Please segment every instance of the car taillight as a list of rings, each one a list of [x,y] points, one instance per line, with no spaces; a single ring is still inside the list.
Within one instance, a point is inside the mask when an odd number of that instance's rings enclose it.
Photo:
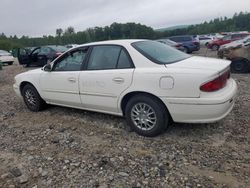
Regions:
[[[178,44],[175,45],[175,47],[180,47],[182,45],[178,43]]]
[[[211,92],[216,91],[223,88],[226,84],[227,81],[230,77],[230,70],[228,70],[222,74],[218,77],[213,80],[210,81],[200,86],[200,90],[206,92]]]
[[[193,41],[193,44],[198,45],[199,45],[199,42],[197,41]]]

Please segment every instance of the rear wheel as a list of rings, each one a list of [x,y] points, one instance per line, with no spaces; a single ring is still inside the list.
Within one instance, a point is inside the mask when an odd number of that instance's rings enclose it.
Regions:
[[[128,124],[131,128],[133,130],[140,135],[145,136],[152,137],[158,135],[163,132],[166,128],[169,122],[169,115],[166,111],[163,104],[156,99],[150,96],[146,95],[137,95],[132,98],[131,98],[126,106],[125,112],[126,120]]]
[[[237,60],[232,60],[231,67],[232,72],[239,73],[245,73],[249,72],[250,68],[250,62],[246,59],[235,59]]]
[[[22,95],[25,103],[29,110],[36,112],[41,110],[44,109],[45,105],[46,105],[45,101],[42,99],[36,89],[32,85],[28,84],[24,86],[22,90]]]

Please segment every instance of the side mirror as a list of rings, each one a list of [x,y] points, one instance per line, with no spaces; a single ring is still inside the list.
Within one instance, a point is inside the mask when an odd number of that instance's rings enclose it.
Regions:
[[[49,72],[52,70],[51,64],[46,64],[43,68],[44,71]]]

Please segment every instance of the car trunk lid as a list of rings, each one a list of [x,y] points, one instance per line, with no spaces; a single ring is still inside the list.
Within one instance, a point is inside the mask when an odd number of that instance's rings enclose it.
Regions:
[[[173,64],[167,64],[164,66],[171,68],[171,67],[183,69],[194,69],[209,70],[213,71],[220,72],[227,68],[230,64],[230,61],[225,60],[221,59],[210,58],[193,56],[191,57]]]

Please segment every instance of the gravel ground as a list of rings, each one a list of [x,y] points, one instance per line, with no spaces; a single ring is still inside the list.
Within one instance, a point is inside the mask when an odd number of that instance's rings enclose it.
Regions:
[[[212,187],[250,187],[250,122],[250,74],[232,75],[238,83],[239,91],[233,111],[224,119],[218,123],[208,124],[173,124],[166,133],[154,138],[141,137],[125,128],[125,123],[123,118],[61,107],[51,106],[44,111],[37,113],[30,112],[25,106],[22,100],[16,96],[12,88],[13,77],[17,74],[28,70],[16,64],[9,66],[4,66],[0,74],[0,187],[8,188],[21,187],[99,187],[103,188],[110,187]],[[202,50],[198,55],[214,56],[214,52]]]

